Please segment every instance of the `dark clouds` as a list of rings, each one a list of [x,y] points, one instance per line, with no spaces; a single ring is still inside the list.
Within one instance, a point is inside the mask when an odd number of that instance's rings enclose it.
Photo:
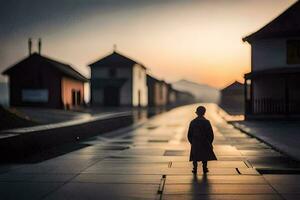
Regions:
[[[152,5],[152,4],[173,3],[177,2],[173,0],[164,0],[166,1],[158,0],[89,0],[51,0],[47,1],[43,0],[9,0],[7,1],[1,0],[0,13],[0,23],[1,27],[0,32],[0,37],[6,36],[9,34],[27,29],[32,29],[37,26],[41,26],[49,24],[55,24],[59,25],[77,20],[82,16],[91,12],[104,11],[111,10],[109,11],[124,9],[129,9]]]

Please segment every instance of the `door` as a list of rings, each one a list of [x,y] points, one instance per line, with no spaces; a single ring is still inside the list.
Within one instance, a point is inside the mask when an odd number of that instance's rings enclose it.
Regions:
[[[79,89],[76,93],[76,105],[80,106],[81,102],[81,92]]]
[[[141,107],[141,92],[142,91],[138,90],[138,107]]]
[[[72,105],[73,107],[78,106],[81,104],[81,94],[80,90],[74,90],[73,88],[72,93]]]
[[[119,106],[120,104],[120,91],[119,87],[105,87],[104,90],[104,106]]]
[[[76,91],[74,90],[72,90],[72,106],[75,106],[76,104]]]

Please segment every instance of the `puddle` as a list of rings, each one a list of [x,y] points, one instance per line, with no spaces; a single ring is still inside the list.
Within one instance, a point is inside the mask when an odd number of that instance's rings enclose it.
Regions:
[[[152,140],[148,140],[148,142],[153,143],[167,143],[170,141],[168,140],[160,140],[150,139]]]
[[[123,150],[131,148],[128,146],[104,146],[98,149],[105,150]]]
[[[188,151],[178,150],[166,150],[164,154],[164,156],[179,156],[186,155],[186,152]]]

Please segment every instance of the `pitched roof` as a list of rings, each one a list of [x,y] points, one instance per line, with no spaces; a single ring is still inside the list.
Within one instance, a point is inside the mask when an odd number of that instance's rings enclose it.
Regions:
[[[246,78],[251,78],[249,79],[256,77],[268,75],[277,75],[282,76],[284,74],[293,74],[300,73],[300,68],[298,67],[283,67],[281,68],[268,69],[252,72],[248,73],[243,76]]]
[[[147,74],[147,78],[148,80],[152,80],[156,82],[160,82],[160,80],[151,75]]]
[[[142,64],[130,58],[119,53],[115,51],[114,52],[104,57],[93,63],[89,64],[90,67],[112,67],[116,66],[121,67],[131,67],[135,64],[139,64],[141,66],[145,69],[147,68]]]
[[[57,69],[65,75],[70,77],[81,81],[86,82],[89,80],[81,74],[70,66],[70,65],[57,61],[47,57],[41,55],[36,53],[33,53],[33,54],[22,60],[16,64],[2,72],[3,75],[8,75],[16,68],[26,62],[31,62],[36,63],[40,62],[42,63],[46,63],[53,67]]]
[[[229,90],[237,90],[245,88],[243,87],[245,86],[241,83],[237,81],[236,81],[231,84],[222,89],[222,91]]]
[[[300,36],[300,1],[297,1],[296,3],[291,6],[285,11],[273,20],[263,27],[250,35],[243,38],[243,41],[247,41],[251,43],[251,41],[258,39],[270,38],[287,37]]]

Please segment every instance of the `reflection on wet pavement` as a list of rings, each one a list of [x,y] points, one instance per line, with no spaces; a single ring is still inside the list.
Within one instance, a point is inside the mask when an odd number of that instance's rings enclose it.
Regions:
[[[219,160],[208,162],[210,172],[204,176],[200,170],[197,176],[191,174],[192,164],[188,162],[190,146],[187,141],[186,133],[189,122],[194,116],[194,111],[197,105],[186,106],[174,109],[169,112],[157,116],[137,128],[100,135],[80,143],[83,147],[55,158],[38,163],[7,166],[0,167],[0,189],[1,199],[114,199],[178,199],[243,200],[247,199],[255,200],[300,199],[300,175],[288,174],[289,170],[299,167],[298,163],[272,149],[267,145],[241,132],[225,122],[218,114],[217,105],[207,104],[208,111],[207,116],[211,121],[215,132],[214,150]],[[287,174],[259,174],[264,170],[286,170]]]

